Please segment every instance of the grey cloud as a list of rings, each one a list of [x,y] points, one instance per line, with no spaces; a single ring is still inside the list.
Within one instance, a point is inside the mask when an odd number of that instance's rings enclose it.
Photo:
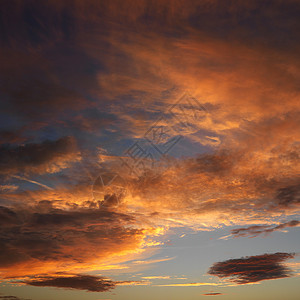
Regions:
[[[76,143],[73,137],[64,137],[54,141],[47,140],[41,143],[29,143],[24,145],[18,146],[2,145],[0,148],[0,166],[1,168],[0,173],[5,174],[9,174],[13,173],[33,171],[34,172],[41,173],[46,172],[47,168],[56,163],[58,159],[66,157],[66,159],[73,159],[68,157],[68,155],[75,155],[76,151]]]
[[[262,234],[268,234],[273,232],[276,231],[291,227],[295,227],[299,225],[300,225],[300,221],[296,220],[293,220],[288,222],[280,224],[276,226],[264,225],[260,226],[258,225],[252,226],[245,228],[239,228],[231,230],[231,234],[235,236],[236,237],[255,236]]]
[[[278,189],[276,196],[276,200],[277,200],[279,205],[286,207],[292,205],[299,204],[300,202],[300,185],[292,185],[282,188]]]
[[[65,276],[61,275],[59,276],[54,276],[34,277],[30,279],[23,281],[26,285],[45,287],[51,287],[84,290],[92,292],[106,292],[116,287],[116,283],[103,277],[87,275],[79,275]]]
[[[265,280],[277,279],[289,277],[291,276],[291,270],[285,267],[282,263],[289,259],[294,258],[295,254],[293,253],[275,253],[273,254],[265,254],[261,255],[244,257],[239,259],[231,259],[224,261],[215,263],[209,270],[208,274],[216,276],[220,278],[224,278],[229,277],[231,281],[238,284],[242,284],[253,283]]]

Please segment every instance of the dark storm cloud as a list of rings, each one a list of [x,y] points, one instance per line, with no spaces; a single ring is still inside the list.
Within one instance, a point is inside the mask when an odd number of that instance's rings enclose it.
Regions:
[[[9,174],[21,172],[33,172],[40,173],[47,172],[47,169],[50,169],[52,164],[54,165],[61,161],[72,161],[76,156],[76,144],[74,139],[70,137],[66,137],[53,141],[48,140],[38,144],[36,143],[30,143],[20,146],[1,145],[0,150],[0,166],[1,168],[0,173],[5,174]]]
[[[261,226],[258,225],[245,228],[239,228],[231,230],[231,234],[237,237],[252,236],[256,236],[262,234],[268,234],[273,232],[276,231],[291,227],[295,227],[300,225],[300,221],[296,220],[292,220],[292,221],[280,224],[281,225],[273,226],[273,227],[269,225]]]
[[[245,284],[258,282],[263,280],[267,280],[283,278],[290,277],[292,271],[285,267],[282,263],[289,259],[294,258],[295,254],[291,253],[275,253],[273,254],[266,254],[254,256],[245,257],[238,259],[230,259],[222,262],[218,262],[213,265],[209,270],[208,274],[216,276],[220,278],[224,278],[229,277],[232,282],[239,284]]]
[[[103,277],[94,276],[88,275],[82,275],[64,276],[60,276],[50,276],[40,277],[29,279],[22,282],[27,285],[43,287],[52,287],[82,290],[93,292],[106,292],[116,287],[116,283]]]

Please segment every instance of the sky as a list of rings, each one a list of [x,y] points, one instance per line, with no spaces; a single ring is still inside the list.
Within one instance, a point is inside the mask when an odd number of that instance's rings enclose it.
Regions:
[[[0,285],[0,299],[23,300],[154,300],[236,299],[299,300],[300,252],[299,228],[300,224],[300,4],[299,0],[93,0],[0,0]]]

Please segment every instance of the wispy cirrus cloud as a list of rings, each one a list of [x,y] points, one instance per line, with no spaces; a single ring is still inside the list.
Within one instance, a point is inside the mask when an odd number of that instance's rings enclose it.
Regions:
[[[266,235],[271,233],[275,231],[279,231],[285,229],[285,228],[296,227],[300,225],[300,221],[296,220],[293,220],[288,222],[282,223],[276,226],[263,226],[265,225],[260,226],[258,225],[252,226],[245,228],[239,228],[231,230],[231,234],[235,237],[244,237],[246,236],[253,237],[257,236],[261,234],[265,234]]]

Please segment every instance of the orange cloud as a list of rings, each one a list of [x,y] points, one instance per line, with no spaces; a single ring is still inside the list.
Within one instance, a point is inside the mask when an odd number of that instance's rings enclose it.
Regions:
[[[1,253],[0,257],[2,277],[12,277],[60,270],[93,269],[100,269],[103,264],[116,259],[120,262],[128,260],[134,254],[136,258],[138,254],[143,252],[143,247],[149,246],[147,236],[154,234],[152,229],[139,229],[134,226],[134,218],[127,215],[95,209],[62,210],[49,205],[41,210],[37,207],[33,208],[12,209],[1,207],[0,211],[1,215]],[[17,234],[15,228],[19,229]]]

